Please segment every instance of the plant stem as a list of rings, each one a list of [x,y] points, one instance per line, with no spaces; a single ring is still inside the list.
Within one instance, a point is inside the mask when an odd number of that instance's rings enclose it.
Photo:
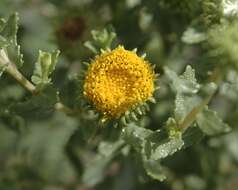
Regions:
[[[6,69],[7,74],[8,73],[19,82],[20,86],[21,85],[34,95],[37,94],[37,91],[35,86],[28,80],[22,75],[16,67],[16,66],[11,63],[9,63]]]
[[[3,67],[5,71],[9,74],[22,86],[27,90],[33,94],[31,95],[38,95],[39,93],[39,92],[34,84],[32,84],[29,80],[25,78],[22,74],[17,68],[14,63],[12,63],[9,59],[7,54],[4,49],[0,49],[0,67]],[[76,113],[76,111],[71,109],[64,105],[60,102],[59,102],[55,104],[55,109],[63,112],[69,115],[72,115]]]
[[[198,113],[199,114],[210,101],[212,98],[214,94],[214,93],[210,95],[197,106],[196,107],[192,109],[192,111],[188,113],[188,114],[180,125],[180,128],[184,129],[188,128],[196,119]]]
[[[37,91],[35,86],[21,74],[15,65],[15,64],[10,61],[7,55],[7,54],[4,49],[0,49],[0,66],[4,67],[6,72],[9,74],[18,81],[20,85],[21,85],[34,95],[37,94]]]

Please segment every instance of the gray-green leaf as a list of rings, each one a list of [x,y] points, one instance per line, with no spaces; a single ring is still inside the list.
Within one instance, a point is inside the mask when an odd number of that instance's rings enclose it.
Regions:
[[[7,46],[8,44],[7,40],[3,37],[0,35],[0,49],[1,49]]]
[[[204,41],[205,39],[206,41],[207,35],[206,37],[205,33],[200,32],[196,31],[197,30],[193,28],[189,28],[183,33],[182,40],[183,42],[189,44],[196,44]]]
[[[148,160],[144,159],[143,161],[143,165],[145,169],[147,174],[152,178],[156,180],[162,181],[166,179],[166,178],[165,174],[164,169],[161,165],[159,161],[155,160]]]
[[[185,73],[184,71],[183,75],[179,76],[173,71],[166,67],[165,70],[165,72],[167,76],[172,82],[172,87],[177,93],[188,94],[193,94],[197,93],[200,87],[200,86],[197,82],[196,78],[195,77],[195,72],[189,64],[186,68]]]
[[[195,125],[190,127],[183,133],[182,137],[184,142],[184,148],[191,146],[201,141],[204,136],[204,134],[201,130],[197,125]]]
[[[20,47],[17,43],[17,33],[19,26],[19,17],[18,13],[15,13],[11,15],[6,22],[3,20],[0,21],[0,48],[1,48],[5,47],[6,49],[7,54],[12,63],[16,64],[17,67],[21,67],[23,64],[23,56],[20,51]]]
[[[91,162],[89,162],[85,169],[85,171],[82,178],[84,183],[88,185],[89,186],[93,186],[100,182],[104,179],[105,176],[107,171],[107,167],[113,159],[119,152],[123,146],[124,145],[124,141],[120,140],[117,141],[113,143],[107,142],[101,142],[99,146],[98,154],[95,157]]]
[[[5,19],[1,18],[0,19],[0,32],[1,32],[6,22]]]
[[[18,13],[15,13],[11,15],[5,24],[5,25],[2,30],[0,34],[5,38],[11,43],[15,45],[17,45],[17,34],[19,22],[19,17]]]
[[[35,64],[34,74],[33,74],[32,78],[32,82],[38,86],[40,88],[41,88],[50,83],[51,83],[51,79],[50,76],[55,69],[55,68],[59,54],[60,52],[57,50],[51,53],[40,51],[39,52],[38,60]]]
[[[133,124],[129,124],[125,129],[124,127],[122,135],[126,142],[132,146],[139,154],[144,163],[144,167],[148,175],[154,178],[154,179],[161,180],[165,179],[165,176],[162,171],[160,163],[160,160],[165,158],[173,154],[182,148],[184,144],[182,137],[181,132],[174,128],[175,126],[168,126],[166,128],[160,130],[154,131],[147,129],[142,128],[137,126]],[[172,122],[167,122],[168,125]]]
[[[231,130],[230,126],[223,122],[222,120],[215,111],[210,110],[207,108],[206,108],[202,111],[204,112],[199,113],[196,120],[198,124],[198,125],[203,132],[208,135],[215,135],[228,132]]]
[[[96,54],[100,52],[101,49],[110,49],[114,40],[116,37],[116,33],[114,32],[112,27],[108,27],[102,30],[94,30],[91,32],[93,40],[85,42],[84,45],[91,51]]]
[[[165,68],[165,72],[167,76],[172,82],[172,88],[176,91],[175,108],[174,113],[176,121],[179,123],[181,123],[189,112],[197,105],[200,101],[199,97],[197,96],[196,95],[200,88],[200,86],[197,81],[195,76],[195,72],[192,68],[191,66],[187,66],[185,72],[180,76],[179,76],[173,71],[167,68]]]

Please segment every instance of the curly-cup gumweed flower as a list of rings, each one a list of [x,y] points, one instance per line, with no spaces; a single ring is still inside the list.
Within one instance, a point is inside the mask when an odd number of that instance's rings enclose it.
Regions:
[[[155,89],[154,82],[155,78],[155,74],[153,69],[151,65],[143,58],[138,56],[135,51],[131,51],[125,50],[123,46],[118,46],[117,48],[111,51],[105,51],[100,55],[96,56],[89,66],[85,76],[83,93],[86,98],[93,104],[97,111],[103,114],[104,118],[118,118],[124,114],[137,106],[142,104],[153,97],[153,93]]]

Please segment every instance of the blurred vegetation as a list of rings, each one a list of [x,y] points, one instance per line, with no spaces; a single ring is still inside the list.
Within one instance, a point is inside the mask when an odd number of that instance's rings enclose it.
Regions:
[[[0,17],[7,18],[15,12],[19,13],[20,18],[17,36],[24,59],[24,65],[19,60],[18,69],[42,91],[39,95],[33,96],[5,72],[1,75],[0,82],[0,190],[130,190],[159,190],[237,190],[238,184],[238,77],[238,5],[237,0],[90,0],[0,0]],[[101,30],[108,28],[117,34],[117,40],[111,45],[123,44],[126,49],[138,49],[139,54],[146,52],[148,60],[155,65],[155,69],[160,75],[158,84],[161,88],[154,94],[158,102],[150,106],[150,111],[138,121],[130,124],[125,128],[122,140],[120,136],[121,128],[114,128],[111,123],[104,127],[99,127],[97,115],[83,108],[82,103],[78,96],[78,82],[74,79],[83,68],[83,62],[91,59],[94,55],[84,44],[91,41],[91,30]],[[186,122],[189,114],[194,109],[200,111],[194,120]],[[35,62],[43,64],[41,69],[47,71],[47,78],[43,80],[43,73],[35,68]],[[157,145],[156,154],[146,152],[155,144]],[[50,60],[51,67],[44,66],[44,59]],[[180,126],[187,128],[182,133],[175,130]],[[68,107],[62,107],[58,104],[59,100]],[[61,51],[60,56],[58,56],[57,48]],[[206,104],[200,109],[201,102]],[[38,50],[42,50],[38,58]],[[19,54],[15,60],[21,59]],[[0,20],[0,30],[3,24]],[[71,109],[78,112],[71,113]],[[57,58],[58,62],[55,68]]]

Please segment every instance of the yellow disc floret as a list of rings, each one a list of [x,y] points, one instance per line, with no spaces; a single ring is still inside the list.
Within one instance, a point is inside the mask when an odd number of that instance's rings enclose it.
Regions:
[[[154,88],[154,83],[155,75],[153,70],[147,61],[137,55],[135,52],[126,50],[121,45],[112,51],[107,52],[103,53],[95,58],[89,66],[88,70],[86,74],[84,85],[84,94],[96,108],[99,111],[105,116],[109,118],[115,118],[120,116],[128,110],[144,102],[153,96]]]

